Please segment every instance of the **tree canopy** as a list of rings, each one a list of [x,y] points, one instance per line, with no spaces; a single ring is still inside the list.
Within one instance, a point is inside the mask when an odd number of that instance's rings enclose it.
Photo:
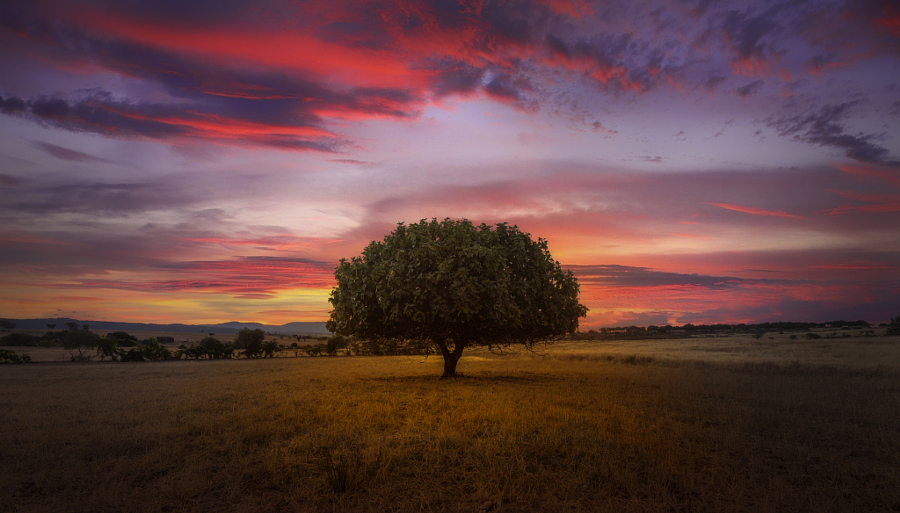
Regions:
[[[586,315],[587,309],[578,302],[578,282],[570,271],[564,271],[552,257],[544,239],[532,240],[529,234],[505,223],[475,226],[468,220],[448,220],[439,222],[435,219],[407,225],[402,223],[381,242],[373,241],[362,252],[361,256],[341,260],[335,272],[336,284],[329,300],[334,307],[326,327],[332,332],[379,343],[433,344],[444,358],[444,377],[454,377],[457,363],[465,347],[522,344],[527,346],[576,331],[579,318]]]

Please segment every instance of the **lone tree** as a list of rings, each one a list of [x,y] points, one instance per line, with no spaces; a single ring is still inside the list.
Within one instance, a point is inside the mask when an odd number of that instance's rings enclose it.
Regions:
[[[522,344],[530,348],[536,343],[577,331],[579,318],[586,315],[587,309],[578,302],[579,286],[571,271],[563,271],[550,254],[545,240],[532,241],[530,235],[502,222],[494,227],[483,224],[477,227],[467,220],[448,220],[424,220],[407,226],[402,223],[381,242],[373,241],[363,251],[361,256],[342,260],[335,271],[337,284],[329,298],[334,308],[326,327],[333,333],[365,339],[372,344],[418,346],[432,343],[444,358],[443,378],[455,376],[458,361],[464,349],[471,346],[505,346]]]

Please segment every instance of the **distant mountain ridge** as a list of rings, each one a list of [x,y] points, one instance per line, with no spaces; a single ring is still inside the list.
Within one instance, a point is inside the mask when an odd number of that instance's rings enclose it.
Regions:
[[[211,332],[225,334],[233,334],[244,328],[261,329],[268,333],[288,335],[321,335],[328,334],[324,322],[294,322],[281,325],[269,325],[258,323],[247,323],[234,321],[225,323],[194,325],[176,323],[172,324],[138,323],[103,321],[79,320],[68,318],[45,318],[41,319],[5,319],[16,324],[17,329],[48,329],[47,324],[55,324],[57,329],[66,329],[66,323],[75,322],[80,326],[88,325],[91,330],[128,331],[191,332]]]

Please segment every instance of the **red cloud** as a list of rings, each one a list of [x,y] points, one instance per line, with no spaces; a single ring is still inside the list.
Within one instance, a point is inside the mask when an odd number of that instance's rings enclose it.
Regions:
[[[539,0],[539,2],[548,6],[554,12],[558,14],[565,14],[576,19],[594,16],[594,12],[585,0]]]
[[[248,66],[261,65],[304,72],[358,86],[407,86],[411,83],[420,83],[421,73],[412,73],[408,65],[392,52],[368,47],[352,47],[326,42],[295,29],[267,30],[261,28],[241,27],[202,28],[183,26],[172,23],[163,24],[117,16],[107,12],[88,11],[74,16],[88,28],[107,37],[111,36],[153,47],[184,54],[191,54],[204,59],[213,58],[227,63]]]
[[[847,204],[834,208],[822,210],[822,213],[828,215],[839,215],[851,212],[880,213],[900,212],[900,195],[896,194],[865,194],[848,191],[832,190],[836,193],[847,198],[870,203],[865,205],[853,205]]]
[[[311,289],[330,289],[333,285],[333,265],[320,262],[264,257],[250,257],[220,261],[196,261],[172,264],[155,270],[159,277],[140,280],[115,280],[107,279],[83,280],[68,286],[75,288],[108,288],[121,290],[159,292],[196,291],[216,292],[246,298],[265,298],[273,296],[277,291],[302,288]],[[190,275],[183,278],[178,275]]]
[[[750,56],[734,58],[731,62],[732,68],[732,72],[737,75],[742,75],[750,77],[763,76],[769,75],[770,71],[770,65],[768,61],[760,55],[750,55]]]
[[[896,186],[900,186],[900,170],[895,166],[892,167],[874,164],[856,163],[841,163],[834,166],[845,173],[863,176],[876,179]]]
[[[725,203],[705,202],[707,204],[719,207],[725,209],[749,214],[756,215],[776,217],[798,219],[805,219],[801,216],[787,213],[781,210],[773,211],[753,207],[729,204]]]

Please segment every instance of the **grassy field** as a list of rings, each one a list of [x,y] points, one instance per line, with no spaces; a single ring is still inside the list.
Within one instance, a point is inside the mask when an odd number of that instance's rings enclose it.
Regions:
[[[441,360],[433,357],[355,357],[129,363],[64,363],[0,366],[0,511],[458,511],[836,511],[900,511],[900,338],[870,338],[794,341],[784,338],[557,343],[540,356],[526,352],[497,356],[485,351],[471,352],[460,361],[461,379],[440,381]]]

